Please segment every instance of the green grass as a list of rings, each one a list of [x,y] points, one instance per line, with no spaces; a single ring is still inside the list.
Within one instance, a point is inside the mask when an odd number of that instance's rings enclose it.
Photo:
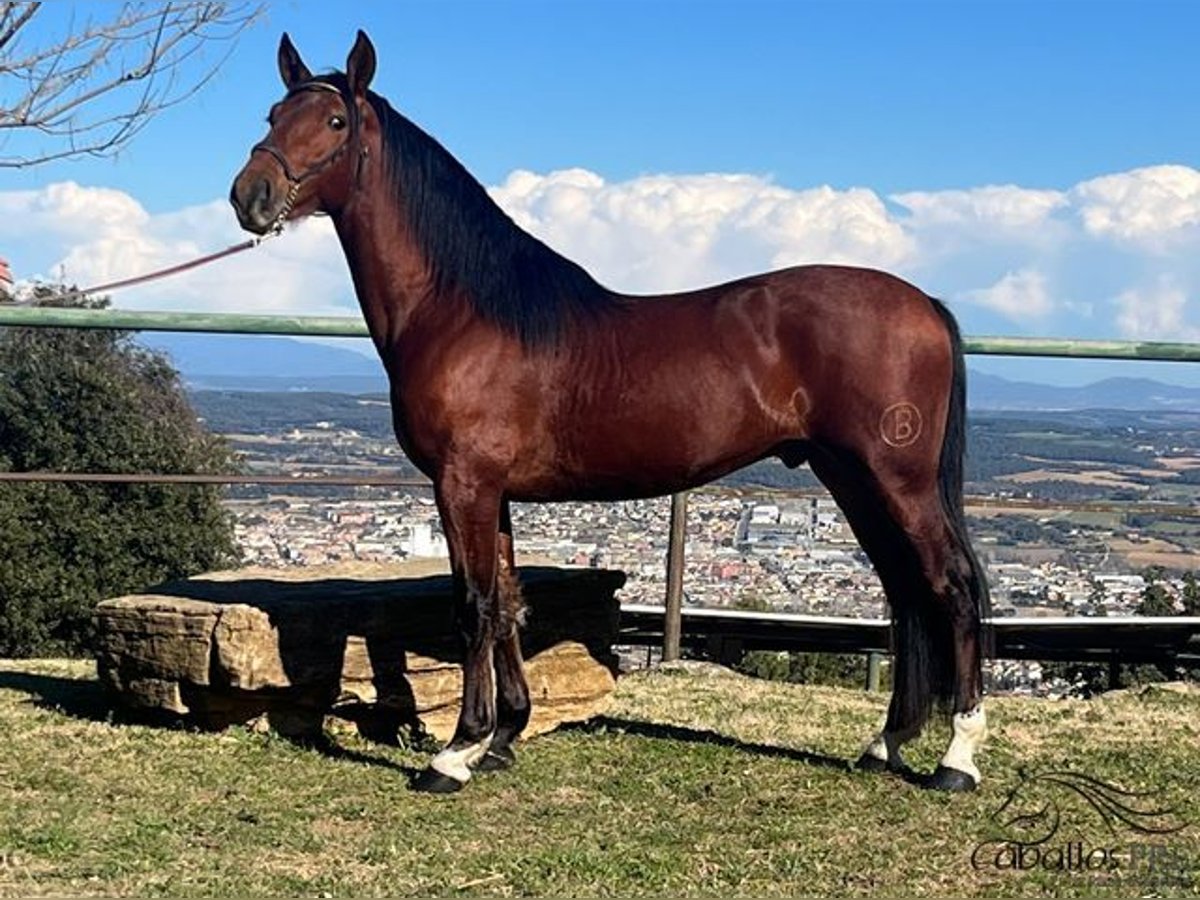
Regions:
[[[524,743],[516,770],[478,777],[457,797],[428,797],[407,791],[408,776],[428,761],[428,752],[379,746],[339,731],[325,750],[305,749],[247,728],[212,734],[115,722],[86,663],[0,663],[0,895],[66,895],[772,896],[874,894],[917,896],[1196,896],[1196,883],[1146,884],[1127,872],[1001,871],[971,867],[973,848],[999,831],[992,815],[1025,772],[1071,769],[1135,789],[1160,791],[1154,802],[1176,807],[1175,824],[1192,820],[1200,770],[1200,694],[1157,689],[1061,702],[998,698],[990,701],[991,736],[980,758],[986,781],[973,796],[931,794],[899,779],[850,773],[846,767],[883,712],[884,698],[851,690],[772,684],[733,675],[662,670],[623,678],[606,717]],[[1184,875],[1200,878],[1200,825],[1159,837],[1140,835],[1119,824],[1110,834],[1100,817],[1078,798],[1060,798],[1064,823],[1055,841],[1078,840],[1090,847],[1153,845],[1186,862]],[[930,769],[940,753],[943,734],[937,729],[913,746],[912,762]]]

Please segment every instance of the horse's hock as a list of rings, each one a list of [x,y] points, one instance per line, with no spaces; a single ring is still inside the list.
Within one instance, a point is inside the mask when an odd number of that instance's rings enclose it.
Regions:
[[[319,734],[328,714],[354,721],[365,736],[394,741],[400,728],[417,728],[445,741],[451,736],[458,714],[462,682],[458,642],[454,632],[450,576],[398,577],[393,567],[351,564],[287,570],[243,569],[173,582],[148,593],[101,601],[96,610],[99,677],[127,708],[181,717],[208,729],[265,719],[279,732],[297,737]],[[534,712],[526,735],[549,731],[563,722],[587,720],[605,707],[614,683],[619,607],[615,594],[626,578],[616,570],[533,568],[520,570],[528,612],[521,638]]]

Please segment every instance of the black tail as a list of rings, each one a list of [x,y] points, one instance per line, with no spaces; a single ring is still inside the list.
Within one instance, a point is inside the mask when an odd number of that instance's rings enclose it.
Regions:
[[[957,696],[959,684],[955,663],[955,639],[946,607],[932,597],[913,597],[913,602],[893,606],[893,639],[896,650],[895,691],[888,726],[889,730],[918,730],[929,716],[934,706],[958,708],[962,699]],[[953,362],[947,421],[939,460],[938,489],[944,516],[963,561],[963,570],[949,572],[971,604],[976,634],[984,655],[990,655],[990,647],[981,622],[990,614],[989,594],[984,573],[971,545],[963,505],[964,459],[966,448],[966,368],[960,331],[951,312],[940,301],[930,299],[950,337]]]
[[[962,338],[956,320],[946,306],[937,300],[932,300],[934,307],[946,326],[951,342],[953,361],[952,381],[946,430],[939,462],[939,492],[947,521],[969,564],[968,588],[976,616],[981,621],[990,616],[990,596],[985,575],[971,544],[963,507],[964,463],[967,443],[966,422],[967,377]]]

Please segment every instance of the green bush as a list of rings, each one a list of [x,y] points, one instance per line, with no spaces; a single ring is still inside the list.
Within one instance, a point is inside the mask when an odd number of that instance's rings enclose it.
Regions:
[[[146,588],[162,580],[229,565],[237,559],[231,516],[221,506],[219,488],[207,486],[31,483],[0,483],[0,656],[80,654],[88,650],[92,606],[100,599]],[[201,427],[167,358],[137,345],[127,332],[8,328],[0,331],[0,471],[212,473],[231,471],[236,463],[228,446]]]

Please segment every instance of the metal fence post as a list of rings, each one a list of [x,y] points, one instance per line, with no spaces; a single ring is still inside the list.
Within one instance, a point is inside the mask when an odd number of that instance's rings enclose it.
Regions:
[[[865,688],[868,692],[877,692],[880,687],[882,655],[878,652],[871,652],[867,654],[867,668]]]
[[[1119,654],[1114,650],[1111,654],[1108,663],[1108,689],[1113,691],[1121,688],[1121,663]]]
[[[679,659],[681,651],[681,628],[687,504],[687,492],[671,495],[671,511],[667,571],[667,580],[663,635],[663,661],[671,661]]]

